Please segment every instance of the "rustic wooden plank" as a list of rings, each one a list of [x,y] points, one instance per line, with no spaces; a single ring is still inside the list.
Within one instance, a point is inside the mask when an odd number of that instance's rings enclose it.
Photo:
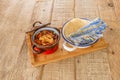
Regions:
[[[63,23],[66,23],[64,22],[74,17],[74,0],[70,0],[69,2],[69,0],[65,0],[59,1],[60,0],[55,0],[53,11],[52,16],[52,22],[51,23],[53,24],[50,24],[54,27],[58,27],[62,26]]]
[[[6,12],[8,10],[13,6],[15,6],[16,2],[19,2],[16,0],[17,1],[13,0],[9,1],[11,0],[0,0],[0,19],[1,17],[0,22],[1,23],[2,21],[6,16],[7,15]],[[1,25],[1,24],[0,24],[0,25]]]
[[[77,0],[76,0],[75,7],[75,17],[86,18],[95,19],[93,18],[99,17],[99,13],[97,7],[96,0],[79,0],[81,1]]]
[[[26,27],[29,27],[29,23],[31,19],[32,11],[35,2],[33,1],[28,2],[26,1],[20,0],[22,1],[16,0],[11,0],[10,4],[9,4],[7,9],[5,9],[4,15],[0,17],[2,18],[0,28],[0,34],[3,36],[0,36],[0,42],[1,40],[0,49],[0,53],[2,53],[2,55],[0,55],[0,79],[5,80],[3,79],[8,80],[13,80],[13,78],[17,75],[12,73],[11,71],[15,69],[14,67],[17,63],[18,58],[20,57],[19,54],[21,50],[21,46],[22,47],[25,36],[24,30],[28,28]],[[18,69],[19,67],[21,65],[17,66]],[[17,76],[19,76],[18,74]]]
[[[75,76],[74,65],[73,60],[74,62],[73,58],[68,59],[64,60],[63,60],[59,62],[55,63],[52,63],[45,65],[44,69],[43,74],[42,80],[70,80],[70,78],[73,80],[75,80]]]
[[[38,1],[35,6],[34,9],[33,15],[32,18],[32,22],[31,20],[32,23],[36,21],[42,21],[40,22],[45,23],[50,22],[51,18],[51,13],[53,5],[53,0],[47,0],[43,1]],[[43,67],[45,66],[42,66],[38,68],[39,69],[35,71],[40,73],[36,73],[35,76],[38,78],[36,79],[41,80],[42,76]],[[30,71],[33,70],[32,68]],[[46,5],[47,5],[47,6],[46,7]],[[25,53],[25,52],[24,51],[24,53]],[[29,59],[29,56],[28,57]],[[31,66],[31,65],[30,64],[30,66]],[[33,73],[34,73],[34,72],[33,71]],[[28,74],[28,76],[29,76],[29,75]],[[36,76],[36,75],[37,75],[38,76]],[[32,79],[32,78],[31,77],[31,79]],[[33,78],[33,80],[34,80],[34,79]]]
[[[70,59],[64,60],[59,62],[53,63],[52,63],[45,65],[44,69],[43,74],[42,80],[75,80],[75,70],[73,69],[75,69],[74,65],[75,67],[74,62],[74,58],[72,58]],[[56,27],[61,26],[66,20],[70,20],[69,19],[74,17],[74,0],[55,0],[54,5],[52,16],[52,25],[50,26]],[[64,40],[61,39],[60,45],[60,49],[62,50],[62,46],[61,42]]]
[[[31,25],[29,25],[31,18],[32,13],[35,2],[36,1],[30,1],[20,0],[22,1],[16,0],[11,0],[11,1],[8,6],[8,8],[3,11],[3,16],[0,16],[2,18],[0,28],[0,34],[3,36],[0,36],[0,42],[1,40],[0,49],[0,53],[2,53],[2,55],[0,55],[0,76],[1,74],[0,79],[3,80],[15,80],[17,79],[14,78],[19,77],[17,80],[19,79],[20,80],[22,79],[20,78],[24,78],[19,75],[20,74],[22,75],[21,71],[23,71],[22,68],[21,64],[24,64],[24,61],[19,61],[22,63],[18,63],[20,62],[16,60],[22,59],[20,60],[24,59],[21,57],[24,57],[19,55],[19,54],[21,50],[25,37],[24,29],[25,30]],[[13,67],[17,65],[18,65],[17,67]]]
[[[26,49],[26,45],[23,46],[25,47],[21,49],[23,49],[21,53],[20,54],[22,54],[22,56],[20,55],[19,54],[21,47],[23,43],[25,36],[24,30],[25,32],[28,26],[29,27],[30,27],[29,23],[31,19],[31,15],[33,10],[32,10],[34,6],[35,2],[34,1],[30,1],[28,4],[28,1],[17,1],[18,3],[13,2],[15,3],[13,7],[13,4],[11,4],[9,9],[7,10],[8,12],[4,15],[7,17],[4,17],[3,24],[1,27],[3,28],[3,32],[6,31],[8,31],[8,34],[4,33],[1,33],[4,35],[0,37],[0,39],[2,39],[3,40],[0,47],[1,47],[1,52],[5,54],[0,56],[1,58],[1,64],[0,69],[1,79],[11,80],[15,80],[17,79],[22,80],[20,79],[29,80],[34,80],[38,77],[38,78],[41,76],[36,76],[40,74],[40,68],[37,69],[31,68],[31,64],[30,63],[27,67],[23,67],[29,62],[27,60],[26,62],[23,58],[24,55],[24,59],[26,57],[27,59],[26,53],[27,53],[25,49]],[[10,41],[7,40],[8,35],[13,37],[9,38]],[[42,6],[44,8],[45,5],[46,7],[45,2],[43,3],[39,4],[39,5],[43,4],[44,6]],[[8,22],[8,24],[4,24],[5,23],[4,21]],[[23,74],[26,76],[22,77],[20,76],[23,76]],[[10,34],[9,34],[10,32],[14,32]],[[8,55],[8,51],[9,53],[11,55]],[[25,63],[24,65],[23,63],[24,61]],[[48,14],[47,11],[46,14]],[[15,16],[15,18],[12,17]],[[8,28],[9,26],[10,28],[10,29]],[[5,45],[4,46],[4,47],[1,46]],[[8,49],[7,50],[7,51],[4,50]],[[23,59],[23,61],[21,61],[22,59]],[[17,76],[14,75],[18,74],[17,75]],[[5,70],[2,69],[4,68]],[[50,3],[49,5],[51,5]],[[42,7],[40,6],[38,6],[40,7]],[[9,11],[9,15],[8,13]],[[40,17],[39,15],[38,17]],[[18,59],[18,63],[17,61]],[[20,61],[21,63],[19,63]],[[50,9],[50,6],[49,7]],[[45,12],[44,13],[45,15]],[[13,23],[14,22],[16,23]],[[3,27],[4,26],[6,27]],[[18,36],[19,35],[21,36]],[[8,44],[5,44],[6,43]],[[12,58],[13,57],[15,58]],[[18,58],[19,57],[21,58]]]
[[[111,77],[109,64],[108,60],[107,51],[105,50],[100,51],[95,52],[85,55],[76,57],[76,80],[112,80]],[[92,19],[96,17],[99,17],[99,14],[97,6],[97,0],[76,0],[75,15],[75,17],[79,17],[86,16],[88,18]],[[104,2],[106,0],[102,1]]]
[[[103,2],[99,1],[98,0],[99,4],[103,4],[103,5],[99,5],[99,6],[103,7],[101,8],[105,8],[102,6],[105,4],[107,7],[104,9],[102,10],[104,10],[104,14],[107,14],[105,15],[103,15],[103,13],[100,9],[99,13],[100,12],[101,15],[102,13],[101,17],[105,18],[103,19],[108,18],[105,20],[109,27],[105,33],[105,36],[104,36],[107,41],[108,43],[109,41],[109,49],[108,54],[109,52],[108,57],[109,61],[111,70],[112,78],[114,80],[119,80],[120,76],[120,71],[119,73],[120,68],[118,66],[120,65],[118,56],[119,56],[120,51],[119,47],[120,48],[119,44],[120,46],[119,37],[117,36],[120,36],[120,30],[119,26],[120,26],[119,22],[120,18],[119,17],[120,13],[119,6],[120,2],[119,4],[120,1],[118,0],[108,0]]]
[[[120,53],[120,40],[119,42],[120,38],[117,36],[120,36],[120,23],[116,21],[117,22],[106,21],[109,27],[109,29],[108,27],[106,33],[105,31],[105,36],[104,36],[106,40],[109,44],[109,49],[108,53],[109,51],[108,57],[110,65],[111,71],[112,76],[113,80],[119,80],[120,78],[120,66],[119,68],[120,64],[120,57],[119,59]]]
[[[30,28],[29,26],[29,29],[31,29],[33,23],[37,21],[39,21],[43,23],[43,24],[47,23],[51,21],[51,13],[52,15],[51,11],[52,13],[53,2],[55,1],[51,0],[38,1],[40,0],[36,1],[36,5],[35,5],[32,17],[31,22],[32,23]],[[33,62],[31,63],[34,63],[34,60],[32,60]],[[29,44],[28,46],[30,46]],[[31,57],[33,57],[32,55]],[[27,36],[26,35],[26,37],[27,37]],[[26,41],[27,41],[27,40],[26,39]],[[29,52],[29,51],[28,50],[28,52]]]
[[[11,3],[12,7],[10,7],[10,9],[6,11],[6,18],[4,18],[4,19],[1,23],[4,25],[1,25],[0,34],[3,36],[0,36],[1,42],[0,46],[1,52],[2,53],[4,53],[4,55],[1,55],[1,59],[0,62],[2,66],[3,64],[4,68],[8,69],[7,68],[9,69],[11,66],[11,69],[18,57],[19,51],[20,53],[21,46],[22,46],[25,35],[23,31],[24,30],[28,27],[29,22],[31,18],[30,15],[31,17],[32,12],[31,10],[33,6],[34,2],[33,0],[33,2],[25,3],[25,1],[20,1],[22,2],[17,1],[19,2],[13,6],[13,3],[12,5]],[[9,68],[6,66],[10,65],[10,67]],[[22,5],[25,8],[21,8]],[[24,16],[26,16],[25,18],[24,20]],[[15,56],[14,57],[14,58],[11,57]],[[28,7],[29,5],[29,9]],[[9,61],[10,59],[10,63]],[[3,62],[4,60],[4,64]],[[28,14],[29,13],[31,14]],[[17,46],[19,47],[16,47]]]
[[[100,51],[95,52],[85,55],[84,55],[77,57],[79,59],[76,59],[76,76],[77,74],[76,80],[112,80],[110,74],[111,76],[108,62],[108,58],[105,56],[107,56],[106,52],[107,52],[106,50],[102,50]]]
[[[40,21],[44,23],[46,22],[50,22],[51,15],[50,11],[51,12],[53,0],[44,0],[46,1],[38,2],[36,3],[34,9],[32,16],[31,23],[35,22],[36,21]],[[25,64],[28,64],[27,67],[24,68],[23,71],[20,72],[21,73],[25,75],[22,75],[25,80],[37,80],[35,79],[40,80],[41,80],[42,74],[43,66],[37,68],[33,68],[32,69],[31,64],[30,64],[29,65],[27,60],[23,66],[25,66]],[[29,58],[28,54],[27,57],[25,54],[27,53],[26,50],[27,49],[26,46],[27,48],[26,44],[22,46],[25,48],[23,48],[23,52],[19,53],[28,58]],[[15,67],[17,71],[18,70],[19,68],[18,69],[16,65]],[[16,72],[12,72],[14,73],[16,74],[18,72],[15,73]],[[17,79],[16,76],[15,78]],[[47,8],[46,6],[47,4]],[[30,61],[28,62],[30,63]],[[18,73],[19,74],[19,71]]]
[[[64,60],[57,63],[52,63],[46,66],[45,65],[45,69],[43,73],[44,76],[42,78],[41,69],[39,68],[31,68],[31,64],[29,62],[27,52],[27,48],[26,43],[23,43],[25,35],[24,33],[29,27],[33,27],[31,25],[34,21],[39,20],[43,22],[48,22],[51,18],[48,18],[51,13],[52,10],[50,9],[51,7],[46,7],[52,5],[50,4],[52,3],[47,0],[39,0],[37,1],[41,3],[36,4],[37,5],[34,11],[33,16],[31,23],[29,25],[31,17],[33,8],[33,7],[35,3],[35,0],[0,0],[0,43],[0,54],[1,52],[0,59],[0,79],[3,80],[41,80],[41,78],[44,80],[48,79],[55,80],[62,80],[66,79],[73,80],[76,78],[76,80],[80,79],[83,80],[91,80],[89,79],[96,80],[111,80],[110,73],[109,64],[108,66],[108,61],[109,59],[111,70],[113,80],[119,80],[120,76],[120,67],[119,56],[120,48],[119,50],[120,44],[119,40],[120,32],[119,25],[120,27],[119,21],[117,23],[116,18],[119,20],[119,0],[113,0],[114,6],[111,10],[111,8],[106,8],[107,4],[105,2],[112,3],[112,0],[107,0],[109,1],[102,0],[102,4],[100,0],[99,1],[98,5],[99,6],[95,6],[97,0],[76,0],[76,2],[79,1],[76,5],[76,17],[81,17],[94,18],[99,15],[96,8],[98,7],[100,11],[100,16],[102,18],[106,21],[110,28],[107,28],[107,32],[106,30],[104,37],[108,41],[110,45],[109,49],[108,60],[107,57],[106,50],[100,51],[85,55],[77,57],[77,59],[75,59],[76,63],[74,63],[74,58],[72,58],[68,60]],[[56,13],[60,11],[59,10],[53,9],[54,15],[55,16],[57,17],[52,18],[52,24],[54,26],[61,26],[62,23],[69,18],[72,18],[71,15],[74,16],[73,12],[72,14],[72,9],[74,12],[74,8],[69,7],[65,6],[65,4],[69,4],[69,0],[68,3],[61,1],[57,2],[56,2],[58,5],[56,6],[62,6],[60,5],[63,4],[65,9],[67,7],[68,10],[64,9],[60,9],[61,11],[60,13]],[[73,72],[76,68],[79,71]],[[50,14],[46,14],[47,10]],[[81,6],[77,7],[80,3]],[[63,2],[59,5],[59,2]],[[114,13],[114,7],[116,15]],[[73,71],[73,65],[77,67],[74,67]],[[75,76],[70,76],[70,75],[74,75]],[[46,15],[44,16],[43,16],[45,13]],[[47,6],[46,5],[47,2]]]
[[[37,80],[35,79],[40,80],[40,75],[41,77],[40,72],[41,74],[40,70],[41,72],[40,68],[32,68],[30,62],[29,64],[29,59],[26,57],[29,56],[25,53],[27,53],[27,46],[25,42],[24,45],[22,48],[22,50],[18,56],[19,56],[17,60],[17,64],[9,71],[4,70],[6,71],[2,71],[2,76],[4,76],[0,79],[7,80]]]
[[[3,54],[5,55],[0,56],[1,61],[0,72],[0,77],[1,79],[10,80],[29,80],[36,80],[34,79],[40,80],[42,75],[42,66],[38,68],[32,68],[30,62],[28,62],[28,55],[26,55],[27,51],[26,52],[27,48],[26,44],[23,43],[23,41],[25,38],[25,32],[29,27],[31,28],[34,21],[39,20],[43,22],[43,23],[48,22],[50,22],[51,15],[50,11],[51,12],[53,0],[46,0],[41,2],[37,2],[35,6],[35,8],[34,6],[35,2],[36,1],[30,1],[28,4],[28,1],[23,0],[21,1],[14,1],[9,5],[9,9],[8,9],[6,14],[1,23],[3,24],[0,26],[1,27],[3,31],[14,32],[8,35],[9,36],[13,36],[9,38],[10,41],[7,40],[7,34],[3,33],[3,34],[0,38],[2,43],[0,45]],[[9,29],[7,29],[9,27],[7,27],[6,27],[8,24],[11,23],[13,24],[8,26],[11,28]],[[6,47],[10,49],[6,51],[6,54],[5,51]],[[6,24],[5,24],[4,20],[5,21],[10,22],[8,23]],[[4,25],[6,28],[5,30],[2,26]],[[7,69],[6,71],[6,67],[8,67],[9,65],[9,70]],[[7,54],[9,51],[10,56]],[[4,45],[5,45],[3,49],[2,46]],[[11,58],[13,57],[14,57],[12,61]],[[11,65],[10,62],[8,60],[9,59],[11,62]],[[7,44],[4,43],[9,43],[9,45]],[[5,57],[9,58],[5,60],[6,58]],[[4,38],[6,38],[5,40],[4,42]],[[33,7],[34,9],[34,11],[33,12]],[[5,64],[3,63],[4,61],[5,63]],[[31,18],[32,15],[32,20]],[[15,47],[18,46],[17,48]],[[11,49],[12,51],[9,50]],[[5,70],[2,69],[4,68]],[[28,14],[29,12],[29,16]],[[13,17],[14,16],[16,17]],[[16,26],[13,26],[14,25]],[[2,34],[2,31],[1,32]],[[21,36],[18,36],[19,35]],[[16,52],[18,53],[15,53]],[[15,64],[12,64],[13,63]]]
[[[115,9],[116,16],[118,21],[120,21],[120,17],[119,19],[120,13],[120,5],[119,7],[120,3],[120,0],[112,0],[114,9]]]
[[[116,17],[114,9],[114,5],[112,1],[113,0],[100,0],[102,1],[97,0],[98,9],[100,13],[100,17],[105,20],[116,21],[117,18]]]
[[[41,21],[42,23],[46,23],[51,22],[51,18],[52,12],[51,14],[54,0],[39,0],[35,3],[37,3],[35,6],[32,18],[32,22],[31,20],[32,23],[36,21]]]

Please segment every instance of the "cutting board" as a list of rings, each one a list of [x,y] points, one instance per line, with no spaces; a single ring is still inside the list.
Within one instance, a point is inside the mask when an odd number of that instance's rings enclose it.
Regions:
[[[61,37],[59,48],[57,51],[51,54],[46,55],[41,53],[42,54],[36,54],[32,52],[32,46],[31,39],[32,33],[27,33],[26,36],[26,40],[28,47],[28,56],[30,60],[33,67],[35,67],[46,64],[53,62],[57,62],[57,61],[73,57],[89,53],[95,51],[103,49],[108,47],[108,43],[105,42],[104,38],[100,38],[97,42],[90,47],[86,48],[79,48],[74,51],[70,52],[67,51],[63,49],[62,44],[63,40],[62,42],[62,38]]]

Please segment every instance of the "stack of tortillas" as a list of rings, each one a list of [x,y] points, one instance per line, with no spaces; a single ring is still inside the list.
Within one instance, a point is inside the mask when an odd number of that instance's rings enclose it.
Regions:
[[[70,34],[75,32],[82,27],[89,23],[89,21],[87,20],[82,19],[78,18],[75,18],[67,22],[64,26],[64,31],[63,29],[64,33],[64,37],[65,36],[68,38]]]

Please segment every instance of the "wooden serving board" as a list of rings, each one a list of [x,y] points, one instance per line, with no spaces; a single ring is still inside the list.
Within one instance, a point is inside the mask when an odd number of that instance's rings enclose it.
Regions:
[[[84,48],[79,49],[81,48],[74,50],[76,51],[69,52],[63,49],[62,45],[61,44],[59,45],[59,49],[54,53],[46,55],[41,53],[42,54],[35,54],[32,52],[32,48],[31,37],[32,33],[27,33],[26,35],[26,39],[28,47],[28,54],[30,58],[32,66],[34,67],[49,63],[64,59],[77,56],[83,54],[90,53],[90,52],[106,48],[108,47],[108,45],[104,40],[103,38],[100,38],[98,42],[97,41],[94,45],[90,46],[92,47]],[[61,43],[61,41],[59,42]]]

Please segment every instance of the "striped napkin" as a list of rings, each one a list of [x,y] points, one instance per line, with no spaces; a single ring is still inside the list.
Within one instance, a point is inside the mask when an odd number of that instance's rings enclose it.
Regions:
[[[106,24],[102,19],[98,18],[95,19],[88,24],[79,29],[78,31],[73,33],[69,35],[69,40],[73,42],[76,46],[80,46],[78,45],[83,46],[84,46],[92,44],[101,37],[103,36],[103,32],[105,31],[107,25]]]

